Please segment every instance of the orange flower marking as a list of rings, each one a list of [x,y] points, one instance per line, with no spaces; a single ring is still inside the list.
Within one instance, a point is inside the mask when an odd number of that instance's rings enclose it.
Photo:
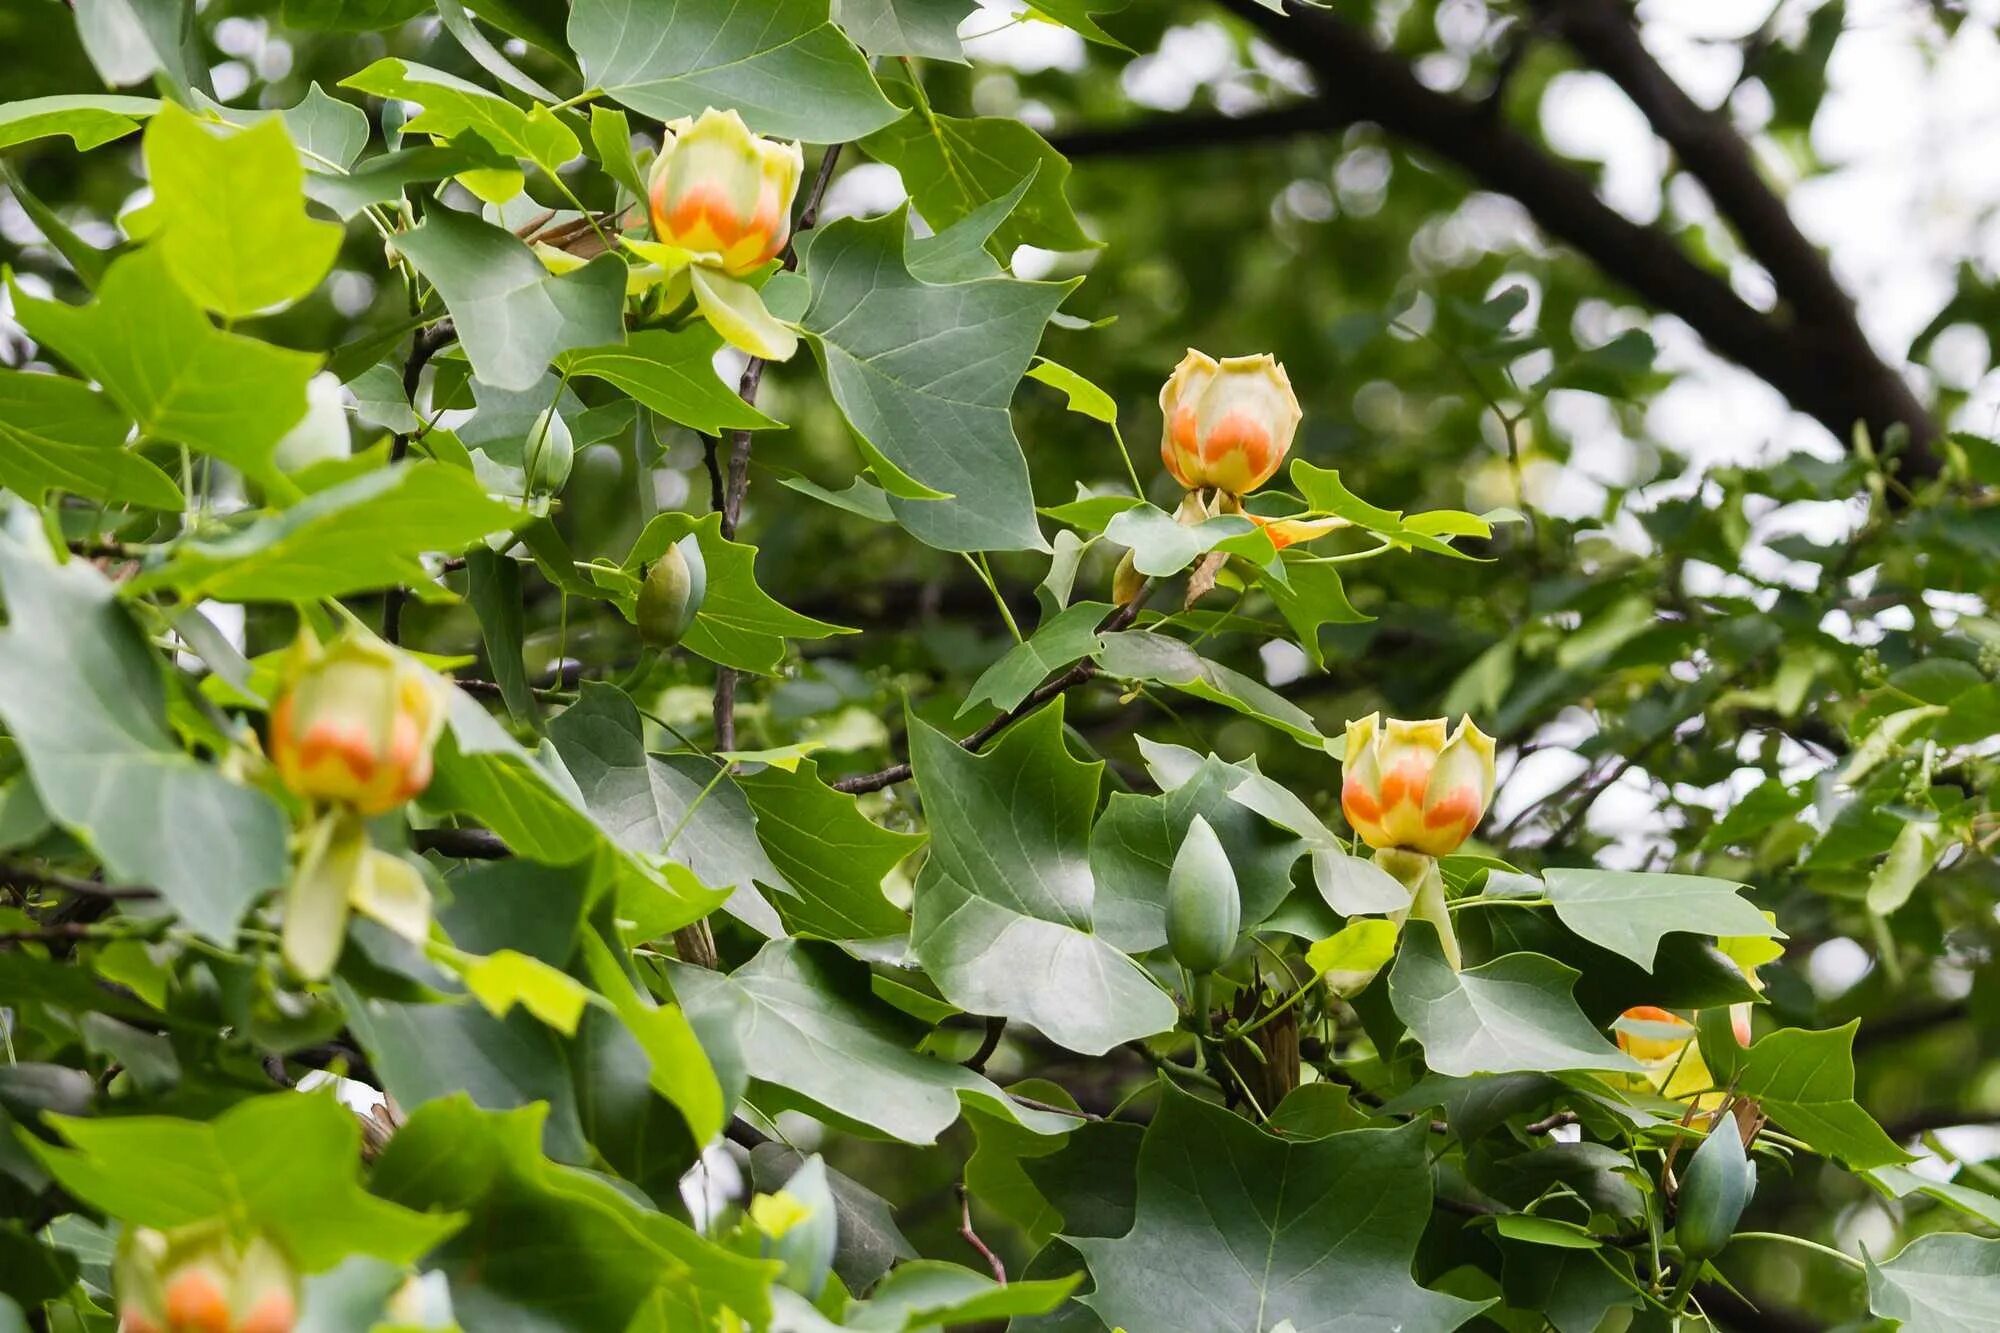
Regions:
[[[443,697],[439,680],[404,654],[367,636],[351,635],[323,650],[310,639],[301,639],[289,677],[271,709],[269,750],[284,786],[303,798],[349,806],[365,816],[386,812],[422,791],[432,776],[432,747],[443,726]]]
[[[1493,742],[1467,720],[1449,737],[1444,720],[1414,722],[1392,720],[1384,724],[1376,714],[1348,724],[1342,795],[1342,810],[1360,840],[1376,850],[1398,849],[1438,857],[1454,852],[1482,819],[1494,789]]]
[[[789,212],[802,172],[802,154],[797,144],[783,144],[752,134],[736,112],[707,109],[698,118],[670,122],[647,189],[655,238],[694,254],[696,261],[738,277],[752,272],[775,258],[790,236]]]
[[[176,1333],[231,1333],[231,1313],[227,1294],[220,1276],[204,1268],[184,1269],[168,1281],[165,1288],[166,1313],[169,1326]]]
[[[1169,474],[1190,491],[1212,488],[1237,496],[1259,487],[1276,472],[1290,446],[1300,418],[1300,409],[1282,367],[1269,355],[1215,359],[1191,348],[1162,388],[1162,457]]]

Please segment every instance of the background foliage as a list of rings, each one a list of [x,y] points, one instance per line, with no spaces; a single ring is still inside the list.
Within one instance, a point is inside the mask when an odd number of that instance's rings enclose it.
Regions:
[[[1914,347],[1876,347],[1773,181],[1815,178],[1814,122],[1851,17],[1840,2],[1783,6],[1732,51],[1755,123],[1688,98],[1614,0],[1490,4],[1037,3],[1020,16],[958,0],[440,0],[0,0],[0,253],[9,267],[0,344],[0,724],[4,722],[0,1326],[110,1329],[108,1261],[116,1229],[228,1219],[272,1234],[308,1274],[306,1327],[371,1329],[404,1273],[441,1273],[465,1329],[823,1328],[1665,1327],[1685,1272],[1701,1315],[1724,1327],[1977,1327],[2000,1319],[2000,1144],[1973,1131],[1998,1110],[1992,764],[2000,717],[1996,445],[1954,426],[1963,396],[1924,368],[1948,331],[1989,321],[1992,280],[1974,263]],[[358,918],[330,985],[292,975],[274,935],[294,810],[248,760],[293,633],[352,614],[457,676],[433,786],[371,836],[420,864],[439,911],[426,948]],[[763,296],[803,345],[764,369],[687,312],[663,322],[592,235],[621,228],[664,119],[714,104],[807,146],[807,199],[823,207]],[[1447,875],[1469,972],[1418,923],[1368,987],[1337,997],[1318,974],[1381,966],[1343,926],[1381,917],[1336,809],[1341,724],[1371,712],[1471,715],[1501,740],[1501,799]],[[1122,431],[1148,501],[1170,514],[1180,495],[1152,460],[1156,388],[1187,346],[1280,355],[1306,409],[1288,489],[1367,528],[1275,557],[1262,538],[1120,511]],[[1674,1234],[1680,1106],[1628,1082],[1613,1023],[1639,1004],[1700,1012],[1709,1072],[1770,1117],[1738,1238],[1703,1268]],[[1219,988],[1244,1037],[1202,1050],[1163,939],[1164,870],[1197,812],[1230,850],[1248,931]],[[1578,69],[1612,79],[1663,143],[1661,185],[1708,202],[1636,223],[1549,144],[1547,90]],[[1694,372],[1653,343],[1692,332],[1817,424],[1752,457],[1694,466],[1660,440],[1653,408]],[[640,568],[689,533],[707,557],[709,600],[677,650],[645,653],[630,621]],[[341,381],[354,457],[294,473],[273,458],[322,367]],[[838,1223],[832,1280],[807,1301],[815,1259],[737,1207],[785,1184]],[[525,502],[532,422],[554,402],[575,437],[577,466],[553,505]],[[1085,38],[1075,68],[1031,68],[957,34],[1061,24]],[[1710,1019],[1754,993],[1709,938],[1762,935],[1776,921],[1747,1052]],[[1227,55],[1170,115],[1134,93],[1193,33]],[[1235,543],[1224,586],[1182,611],[1190,537]],[[365,1121],[291,1088],[325,1070],[394,1100]],[[1136,623],[1113,609],[1113,564],[1130,545],[1159,585]],[[1975,24],[1945,4],[1922,30],[1940,54]],[[515,236],[549,238],[579,261],[546,265]]]

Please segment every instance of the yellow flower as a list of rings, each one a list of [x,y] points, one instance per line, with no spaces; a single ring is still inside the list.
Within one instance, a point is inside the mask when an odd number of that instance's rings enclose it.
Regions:
[[[145,1228],[128,1228],[122,1238],[113,1267],[120,1333],[290,1333],[298,1320],[299,1277],[286,1257],[272,1241],[259,1233],[242,1242],[215,1225],[202,1224],[168,1233]]]
[[[1673,1012],[1656,1006],[1642,1005],[1625,1010],[1614,1033],[1618,1046],[1643,1067],[1643,1074],[1630,1076],[1629,1084],[1636,1089],[1649,1089],[1674,1101],[1696,1098],[1714,1088],[1714,1080],[1701,1054],[1694,1025]],[[1696,1104],[1705,1109],[1713,1109],[1698,1099]]]
[[[691,253],[697,261],[737,277],[754,271],[780,253],[790,235],[790,210],[803,170],[801,147],[753,135],[735,111],[709,108],[699,118],[670,121],[649,184],[650,213],[657,240]]]
[[[1289,449],[1303,413],[1282,366],[1269,354],[1215,359],[1191,348],[1162,388],[1160,400],[1163,415],[1162,458],[1169,473],[1188,490],[1215,488],[1238,496],[1253,490],[1275,474]]]
[[[367,816],[386,812],[421,792],[431,780],[433,746],[443,727],[445,698],[440,678],[394,648],[359,630],[322,649],[308,631],[296,643],[290,675],[273,705],[270,717],[270,752],[284,786],[300,797],[343,805]]]
[[[1447,739],[1447,720],[1381,722],[1377,714],[1348,723],[1341,802],[1343,813],[1359,837],[1372,849],[1404,849],[1435,857],[1447,856],[1458,848],[1482,819],[1492,797],[1495,780],[1494,741],[1466,719]]]

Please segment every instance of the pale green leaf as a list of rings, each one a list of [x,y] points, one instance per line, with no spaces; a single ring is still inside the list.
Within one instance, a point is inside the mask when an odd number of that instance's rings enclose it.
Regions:
[[[1662,936],[1674,931],[1714,936],[1784,937],[1766,915],[1737,895],[1744,884],[1716,877],[1557,867],[1545,873],[1546,892],[1563,924],[1581,937],[1623,955],[1651,972]]]
[[[125,448],[131,420],[81,381],[50,375],[0,370],[0,485],[38,505],[56,491],[94,500],[168,510],[179,510],[184,501],[178,486],[156,465]]]

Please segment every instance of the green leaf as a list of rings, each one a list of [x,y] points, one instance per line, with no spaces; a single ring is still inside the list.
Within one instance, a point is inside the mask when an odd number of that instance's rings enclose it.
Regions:
[[[375,1190],[411,1208],[460,1210],[471,1215],[465,1230],[428,1260],[449,1275],[455,1314],[465,1327],[595,1333],[628,1328],[649,1302],[664,1300],[685,1319],[674,1327],[716,1327],[725,1308],[760,1327],[769,1319],[768,1287],[778,1265],[736,1254],[700,1236],[683,1221],[644,1207],[601,1176],[552,1163],[540,1154],[542,1106],[504,1113],[482,1112],[463,1097],[437,1101],[417,1110],[393,1138],[374,1171]]]
[[[1744,1052],[1737,1080],[1737,1091],[1756,1100],[1780,1127],[1810,1144],[1816,1151],[1842,1159],[1855,1171],[1911,1161],[1854,1100],[1853,1036],[1859,1025],[1858,1018],[1839,1028],[1818,1031],[1788,1028],[1768,1034]]]
[[[1270,597],[1315,667],[1325,669],[1326,657],[1320,631],[1328,624],[1363,624],[1373,619],[1356,609],[1349,601],[1337,566],[1294,556],[1282,561],[1282,581],[1268,567],[1258,570],[1258,585]]]
[[[1027,376],[1049,386],[1064,394],[1068,410],[1101,422],[1115,425],[1117,414],[1116,402],[1109,393],[1077,372],[1045,357],[1038,357]]]
[[[499,835],[514,854],[561,867],[608,857],[620,886],[620,913],[651,934],[661,934],[708,915],[725,897],[675,866],[662,873],[645,857],[628,850],[608,827],[598,822],[550,746],[545,746],[538,763],[498,726],[475,699],[454,688],[449,695],[447,739],[437,747],[435,775],[423,798],[427,808],[469,814]]]
[[[1047,619],[1028,639],[1013,646],[981,674],[971,688],[957,715],[961,717],[986,702],[1003,713],[1015,709],[1052,673],[1098,652],[1102,646],[1095,629],[1114,609],[1106,602],[1080,602]]]
[[[1638,1064],[1606,1040],[1577,1007],[1570,991],[1578,972],[1538,954],[1512,953],[1476,968],[1456,973],[1446,961],[1435,927],[1421,920],[1411,920],[1389,979],[1389,996],[1395,1011],[1422,1045],[1429,1069],[1451,1076],[1577,1070],[1639,1072]]]
[[[136,131],[139,122],[153,115],[160,107],[158,99],[103,93],[46,96],[0,104],[0,149],[51,135],[69,135],[77,151],[87,151]]]
[[[964,1167],[964,1183],[971,1196],[1021,1229],[1032,1248],[1040,1248],[1062,1227],[1063,1218],[1036,1187],[1024,1169],[1024,1162],[1053,1155],[1064,1147],[1066,1136],[1044,1135],[978,1108],[968,1108],[965,1116],[974,1133],[975,1148]],[[1074,1098],[1061,1086],[1043,1079],[1026,1079],[1009,1090],[1051,1105],[1075,1109]]]
[[[475,172],[513,169],[515,163],[478,136],[467,131],[450,143],[409,148],[372,157],[344,175],[308,170],[304,186],[307,196],[336,212],[344,219],[351,219],[371,205],[401,200],[406,187]]]
[[[958,62],[964,62],[964,52],[956,31],[963,20],[976,10],[973,0],[844,0],[840,8],[840,24],[852,40],[871,57],[907,56]]]
[[[1088,860],[1098,888],[1093,906],[1095,931],[1114,946],[1134,954],[1157,948],[1166,942],[1165,910],[1169,870],[1194,817],[1206,819],[1227,851],[1237,879],[1243,927],[1254,928],[1273,912],[1291,889],[1291,871],[1306,846],[1301,839],[1277,829],[1234,800],[1229,792],[1243,778],[1241,771],[1210,755],[1188,778],[1157,795],[1113,794],[1092,833]]]
[[[1544,883],[1558,917],[1571,931],[1596,944],[1623,955],[1651,972],[1662,936],[1673,931],[1715,936],[1754,936],[1783,938],[1782,932],[1756,908],[1736,895],[1745,886],[1738,882],[1705,876],[1557,868],[1545,872]]]
[[[1410,1276],[1416,1249],[1432,1213],[1427,1125],[1416,1121],[1393,1130],[1355,1130],[1303,1142],[1274,1137],[1228,1111],[1170,1089],[1147,1132],[1139,1159],[1137,1212],[1131,1231],[1120,1239],[1078,1238],[1073,1243],[1088,1262],[1097,1290],[1081,1299],[1109,1326],[1151,1330],[1198,1328],[1223,1333],[1263,1333],[1285,1320],[1300,1330],[1396,1328],[1408,1333],[1447,1333],[1475,1315],[1483,1305],[1425,1289]]]
[[[1866,1262],[1869,1312],[1897,1322],[1904,1333],[1962,1333],[2000,1329],[2000,1241],[1962,1234],[1934,1234],[1918,1237],[1887,1263]]]
[[[633,109],[660,120],[697,115],[710,106],[735,108],[754,132],[818,143],[838,143],[861,138],[900,115],[876,85],[863,55],[830,20],[827,0],[580,0],[572,8],[567,35],[587,81]]]
[[[1145,972],[1092,929],[1093,877],[1086,857],[1101,765],[1079,763],[1063,746],[1060,699],[1018,723],[984,754],[975,757],[913,715],[909,723],[911,761],[933,839],[930,855],[916,884],[912,951],[946,998],[965,1011],[1024,1020],[1066,1048],[1091,1055],[1174,1026],[1176,1007]]]
[[[836,1205],[838,1230],[834,1269],[850,1291],[864,1291],[874,1286],[896,1263],[916,1258],[916,1252],[894,1222],[892,1206],[878,1194],[849,1177],[829,1168],[825,1176]],[[800,1168],[805,1160],[796,1150],[778,1141],[759,1144],[750,1154],[754,1188],[767,1194],[781,1188]]]
[[[1009,418],[1009,404],[1048,320],[1070,289],[1066,284],[1024,283],[1002,276],[947,283],[928,282],[911,274],[902,210],[877,219],[842,219],[807,233],[801,242],[801,270],[811,282],[812,300],[800,323],[825,366],[830,389],[852,429],[894,470],[947,499],[890,498],[899,521],[922,541],[947,550],[1047,549],[1036,522],[1028,470]]]
[[[309,295],[329,269],[341,242],[342,227],[307,216],[299,156],[281,119],[270,118],[252,127],[217,135],[181,107],[167,102],[148,125],[143,151],[155,198],[140,213],[127,218],[128,231],[150,241],[181,288],[208,309],[228,318],[244,318]]]
[[[127,417],[83,382],[58,376],[0,370],[0,485],[39,506],[53,490],[110,503],[128,503],[163,510],[179,510],[184,502],[179,488],[160,468],[124,447],[131,423]]]
[[[1311,749],[1323,750],[1327,742],[1311,716],[1260,682],[1233,669],[1200,656],[1186,644],[1165,635],[1142,631],[1122,631],[1101,635],[1103,647],[1096,660],[1110,676],[1172,686],[1192,696],[1216,703],[1276,728]]]
[[[639,567],[659,557],[667,548],[692,532],[707,564],[707,591],[698,613],[681,645],[709,660],[758,674],[775,674],[784,661],[787,638],[818,639],[855,632],[792,611],[768,596],[756,582],[755,571],[756,547],[721,536],[721,515],[676,512],[657,515],[647,525],[626,559],[626,571],[636,574]]]
[[[1202,555],[1220,547],[1258,559],[1269,560],[1275,553],[1268,538],[1248,519],[1236,514],[1211,517],[1198,524],[1185,524],[1150,503],[1125,509],[1111,518],[1103,531],[1106,539],[1131,549],[1138,572],[1153,577],[1166,577],[1179,573]]]
[[[716,375],[712,361],[723,340],[707,324],[694,324],[683,330],[648,329],[632,333],[623,343],[565,351],[555,359],[556,369],[566,375],[595,377],[608,383],[669,420],[712,436],[726,430],[783,428],[781,424],[750,405]]]
[[[406,584],[429,586],[432,579],[419,558],[424,552],[460,552],[493,534],[510,532],[525,516],[515,506],[490,498],[469,471],[443,463],[420,461],[383,467],[311,496],[288,509],[257,520],[227,538],[181,543],[165,566],[147,573],[130,585],[134,594],[169,587],[188,600],[299,602]]]
[[[1097,25],[1093,15],[1122,12],[1130,0],[1028,0],[1026,8],[1048,20],[1069,28],[1090,41],[1124,51],[1132,49]],[[1271,0],[1257,0],[1268,6]]]
[[[649,195],[646,185],[640,175],[633,151],[629,122],[624,112],[615,108],[598,105],[591,108],[589,129],[592,148],[604,170],[621,186],[634,201],[645,201]]]
[[[752,1079],[790,1091],[837,1116],[909,1143],[930,1144],[959,1117],[961,1096],[1030,1127],[1052,1133],[1071,1124],[1066,1118],[1019,1109],[980,1073],[914,1051],[923,1029],[873,996],[866,967],[828,946],[776,939],[728,976],[683,964],[670,964],[673,989],[697,1026],[710,1019],[755,1039],[742,1042],[742,1055]]]
[[[649,1079],[654,1090],[680,1110],[695,1144],[707,1144],[723,1131],[727,1117],[724,1094],[715,1071],[699,1043],[692,1025],[679,1005],[656,1005],[629,977],[610,946],[592,930],[583,935],[584,962],[594,985],[608,999],[649,1063]]]
[[[1438,537],[1436,532],[1483,537],[1490,535],[1490,524],[1476,516],[1451,510],[1418,515],[1406,521],[1403,512],[1384,509],[1364,501],[1347,489],[1336,470],[1318,468],[1302,459],[1294,459],[1289,471],[1290,481],[1305,500],[1311,513],[1341,517],[1360,528],[1376,533],[1402,548],[1415,548],[1460,559],[1473,559]]]
[[[10,283],[17,318],[35,339],[58,352],[136,420],[143,435],[209,454],[284,495],[296,491],[270,461],[275,444],[306,414],[306,383],[318,368],[319,358],[215,329],[169,274],[164,259],[154,247],[148,247],[115,261],[106,274],[95,301],[81,308],[31,297]]]
[[[202,109],[235,126],[250,127],[271,119],[281,120],[293,144],[301,151],[301,156],[346,171],[366,146],[371,132],[367,114],[355,104],[330,97],[318,83],[313,81],[299,102],[290,107],[272,110],[227,107],[206,97],[198,98]]]
[[[1892,914],[1903,906],[1930,871],[1946,835],[1938,823],[1911,820],[1903,825],[1884,860],[1870,876],[1866,899],[1869,911],[1884,916]]]
[[[614,256],[600,256],[579,270],[559,276],[550,273],[527,246],[509,232],[470,215],[439,207],[431,210],[417,229],[398,234],[394,243],[438,289],[452,315],[456,332],[479,381],[501,389],[523,391],[539,382],[552,360],[562,351],[622,341],[626,266]]]
[[[461,974],[468,990],[495,1018],[504,1020],[517,1005],[554,1030],[573,1037],[590,992],[571,976],[541,960],[508,948],[470,960]]]
[[[689,754],[662,756],[646,753],[640,715],[631,698],[612,685],[585,681],[578,701],[549,724],[549,737],[587,807],[622,847],[641,858],[667,857],[691,871],[703,884],[732,890],[724,908],[765,936],[783,934],[781,920],[757,887],[761,884],[777,895],[792,891],[758,844],[755,818],[741,791],[706,757]]]
[[[886,830],[862,814],[854,797],[833,790],[819,778],[815,764],[807,759],[790,773],[773,765],[735,778],[755,815],[757,835],[776,868],[796,893],[775,900],[787,933],[839,940],[870,939],[905,934],[910,918],[884,896],[884,878],[924,840],[919,836]]]
[[[356,1179],[361,1139],[359,1120],[330,1094],[283,1092],[242,1101],[207,1123],[155,1115],[96,1118],[44,1117],[70,1145],[67,1149],[28,1139],[37,1158],[71,1195],[127,1223],[166,1229],[217,1219],[270,1230],[305,1271],[321,1271],[358,1252],[401,1263],[415,1261],[462,1224],[461,1216],[418,1213],[365,1193]]]
[[[525,619],[519,563],[479,543],[467,555],[469,598],[479,623],[490,669],[511,717],[518,723],[539,730],[539,712],[524,662]]]
[[[863,152],[898,169],[915,208],[939,232],[964,219],[985,203],[1008,196],[1019,182],[1032,177],[1025,193],[990,238],[1003,258],[1023,244],[1054,250],[1087,250],[1097,245],[1081,228],[1064,193],[1070,164],[1032,128],[1015,117],[962,118],[933,112],[909,82],[893,81],[887,86],[899,103],[917,109],[861,141]]]
[[[1079,1275],[1047,1280],[1018,1280],[1004,1285],[961,1266],[934,1260],[918,1259],[899,1266],[872,1292],[864,1309],[849,1319],[847,1327],[877,1333],[913,1333],[917,1330],[950,1328],[1045,1313],[1059,1306],[1079,1281]]]
[[[392,57],[381,59],[343,81],[341,85],[386,98],[396,98],[418,103],[425,109],[404,125],[405,134],[429,134],[442,139],[454,139],[466,132],[474,133],[503,154],[532,161],[551,175],[582,152],[575,133],[545,106],[525,110],[490,91],[439,70]]]
[[[172,735],[160,662],[102,574],[80,561],[58,566],[20,539],[0,535],[0,590],[5,592],[7,626],[0,633],[0,712],[50,817],[95,851],[114,880],[155,885],[189,927],[220,943],[232,943],[242,914],[260,894],[285,882],[289,860],[286,817],[265,794],[234,782],[182,750]]]

